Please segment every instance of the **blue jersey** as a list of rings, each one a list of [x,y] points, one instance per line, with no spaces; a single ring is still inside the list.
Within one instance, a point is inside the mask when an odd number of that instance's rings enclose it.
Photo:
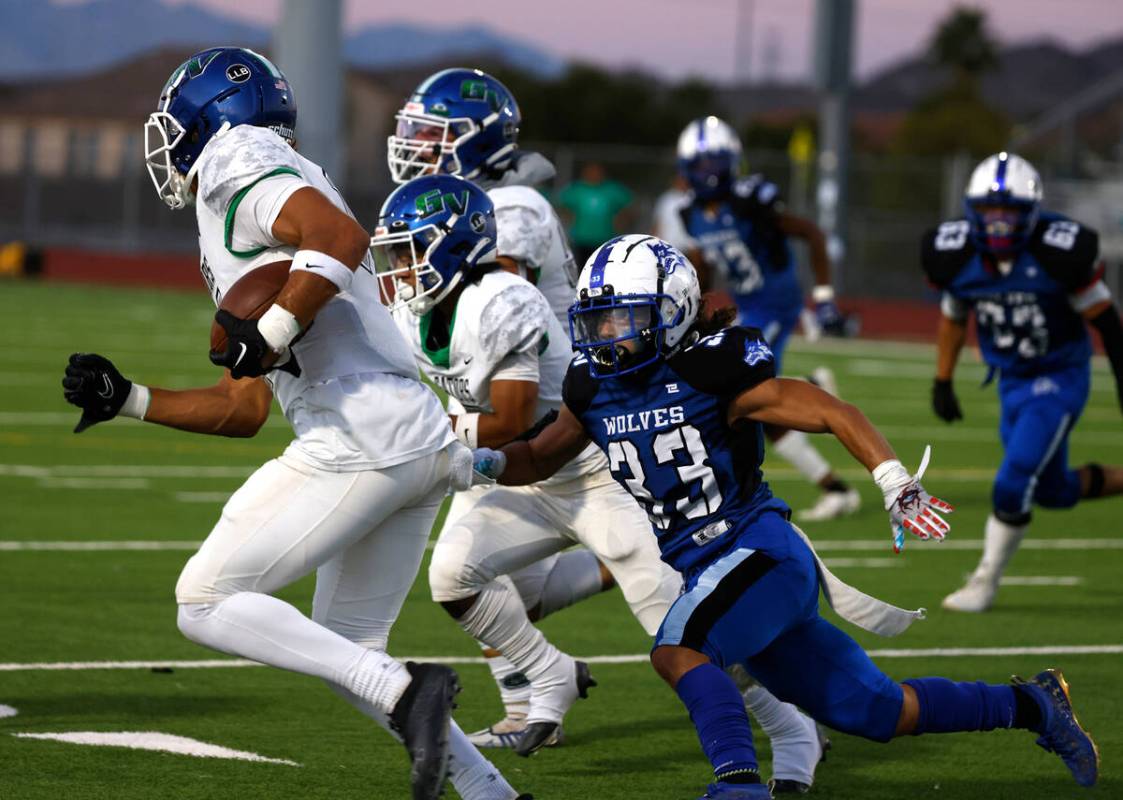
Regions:
[[[681,217],[686,231],[697,244],[707,263],[724,277],[730,291],[741,305],[781,310],[802,306],[802,294],[795,269],[795,261],[786,237],[779,228],[777,217],[779,201],[778,187],[757,175],[736,179],[729,197],[718,202],[716,209],[707,212],[708,202],[695,200],[682,208]]]
[[[772,353],[755,329],[730,328],[703,339],[670,358],[632,374],[613,378],[594,378],[583,355],[574,359],[567,373],[563,391],[564,403],[579,420],[592,440],[606,453],[612,475],[647,511],[664,560],[684,575],[711,561],[733,543],[751,521],[765,510],[788,511],[786,504],[773,497],[762,476],[763,440],[761,426],[756,423],[726,424],[727,407],[730,399],[775,375]]]
[[[1043,212],[1027,243],[1012,261],[1002,264],[975,249],[969,234],[969,223],[963,219],[946,222],[926,234],[922,241],[922,265],[930,282],[945,293],[946,299],[959,308],[975,312],[981,351],[987,364],[1007,375],[1017,377],[1033,376],[1087,363],[1091,355],[1090,341],[1083,318],[1073,306],[1072,297],[1098,280],[1098,234],[1062,216]]]

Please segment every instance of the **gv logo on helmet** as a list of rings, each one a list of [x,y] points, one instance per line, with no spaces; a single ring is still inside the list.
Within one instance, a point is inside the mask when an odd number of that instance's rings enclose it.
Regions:
[[[467,207],[469,196],[469,191],[465,190],[459,193],[443,193],[438,189],[434,189],[418,196],[415,202],[415,207],[419,216],[423,218],[437,214],[447,210],[457,214],[463,214]],[[470,220],[474,227],[474,220]]]
[[[226,71],[226,76],[232,83],[242,83],[249,79],[251,75],[250,69],[245,64],[231,64]]]
[[[461,84],[460,90],[461,98],[467,100],[475,100],[487,102],[493,110],[498,109],[499,105],[499,97],[497,92],[489,88],[486,82],[481,80],[464,80]]]

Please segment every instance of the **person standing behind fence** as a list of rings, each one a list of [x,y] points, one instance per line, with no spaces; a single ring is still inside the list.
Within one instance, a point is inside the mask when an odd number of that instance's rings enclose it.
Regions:
[[[580,266],[604,242],[614,237],[622,224],[633,198],[631,192],[619,182],[609,179],[602,164],[593,161],[583,164],[579,179],[561,190],[558,201],[571,219],[569,237]]]

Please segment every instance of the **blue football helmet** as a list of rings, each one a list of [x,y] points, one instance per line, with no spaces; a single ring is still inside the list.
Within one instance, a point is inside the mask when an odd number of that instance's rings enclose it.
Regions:
[[[708,116],[690,122],[680,135],[677,146],[678,166],[679,172],[688,182],[696,198],[703,200],[720,198],[729,194],[740,164],[742,148],[739,138],[731,126],[715,116]]]
[[[414,179],[396,189],[383,204],[371,246],[384,302],[392,311],[404,305],[417,315],[425,315],[463,281],[478,265],[495,261],[497,236],[493,203],[484,191],[469,181],[458,176],[428,175]]]
[[[401,184],[417,176],[429,174],[451,174],[473,179],[486,172],[504,170],[517,147],[517,138],[521,115],[516,101],[508,89],[497,79],[479,70],[456,68],[437,72],[421,83],[398,113],[396,133],[388,138],[388,163],[393,181]]]
[[[577,300],[569,309],[571,341],[587,358],[591,374],[599,378],[630,373],[676,351],[684,344],[701,308],[701,294],[695,268],[683,254],[665,241],[649,235],[630,234],[612,239],[600,246],[587,261],[577,283]]]
[[[269,128],[291,144],[294,140],[297,109],[291,89],[283,74],[266,58],[248,49],[232,47],[209,48],[192,56],[174,71],[162,90],[158,110],[150,114],[145,126],[145,162],[158,194],[170,208],[181,208],[193,202],[191,187],[199,153],[216,134],[230,127],[245,124]]]
[[[1000,259],[1011,259],[1027,242],[1037,223],[1043,192],[1043,186],[1039,174],[1029,162],[1017,155],[1003,152],[990,156],[978,165],[971,175],[965,195],[964,203],[972,240],[978,249]]]

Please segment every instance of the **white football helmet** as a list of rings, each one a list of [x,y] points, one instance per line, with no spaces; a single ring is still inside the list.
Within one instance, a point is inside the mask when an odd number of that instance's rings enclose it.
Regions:
[[[645,234],[630,234],[617,237],[600,246],[588,259],[578,279],[576,301],[569,310],[571,338],[575,347],[587,356],[592,374],[598,377],[624,374],[641,368],[678,349],[697,317],[701,306],[701,293],[695,268],[681,252],[663,240]]]
[[[1036,225],[1043,193],[1043,186],[1038,172],[1027,160],[1014,154],[1001,152],[984,159],[972,173],[965,194],[965,210],[971,226],[972,239],[977,247],[998,257],[1009,257],[1024,245]]]
[[[677,147],[678,167],[681,174],[685,177],[698,198],[707,199],[718,197],[728,193],[740,163],[742,152],[741,142],[733,128],[718,117],[709,116],[693,120],[680,134]]]

